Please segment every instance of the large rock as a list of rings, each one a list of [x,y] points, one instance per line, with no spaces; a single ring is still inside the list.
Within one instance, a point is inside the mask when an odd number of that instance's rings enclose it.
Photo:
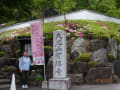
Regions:
[[[53,57],[53,50],[48,48],[49,49],[45,48],[44,51],[45,49],[45,59],[47,62],[52,55]]]
[[[114,65],[113,69],[114,67],[114,72],[120,79],[120,61],[118,60],[119,61],[115,61],[113,67]]]
[[[1,50],[4,51],[7,56],[8,57],[12,57],[13,55],[13,49],[12,51],[13,47],[12,46],[12,49],[10,45],[2,45],[2,46]]]
[[[94,51],[99,49],[104,48],[108,45],[107,44],[106,40],[92,39],[94,40],[90,40],[89,49],[90,51]]]
[[[71,79],[72,85],[79,85],[84,83],[84,81],[83,74],[68,74],[68,77],[72,78]]]
[[[9,58],[5,56],[4,57],[0,57],[0,66],[9,65],[16,65],[16,60],[17,62],[16,58]]]
[[[116,75],[112,74],[114,75],[112,75],[113,83],[120,83],[120,78]]]
[[[107,54],[107,50],[102,48],[103,49],[100,49],[90,53],[91,57],[92,62],[93,61],[96,61],[100,63],[101,64],[106,64],[108,59]]]
[[[2,44],[0,42],[0,52],[2,48]]]
[[[117,54],[120,55],[120,45],[118,45],[118,49]]]
[[[87,73],[88,69],[88,63],[86,62],[81,62],[79,61],[74,64],[74,68],[76,68],[79,72],[80,73],[84,73],[82,74]]]
[[[5,57],[0,57],[0,66],[4,66],[4,65],[8,64],[9,58]]]
[[[86,79],[86,83],[91,84],[99,84],[108,83],[112,83],[112,73],[109,67],[96,67],[98,68],[93,68],[89,69],[88,73],[85,79]]]
[[[67,72],[68,74],[71,73],[73,68],[72,69],[73,65],[70,54],[67,54]]]
[[[72,57],[73,59],[79,56],[81,55],[79,54],[85,53],[87,50],[89,46],[87,41],[84,40],[86,39],[80,38],[79,38],[73,42],[73,45],[71,51]]]
[[[115,40],[112,38],[111,37],[108,41],[108,47],[107,45],[108,54],[113,54],[116,59],[117,56],[117,46],[118,48],[117,44],[116,40]]]
[[[53,76],[53,57],[54,56],[50,57],[47,65],[46,71],[46,75],[47,79],[54,77]]]

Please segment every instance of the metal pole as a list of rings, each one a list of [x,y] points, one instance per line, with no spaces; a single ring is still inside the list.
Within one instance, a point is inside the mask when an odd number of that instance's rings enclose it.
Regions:
[[[45,55],[44,51],[43,49],[44,58],[44,79],[46,82],[46,69],[45,71],[46,67],[45,60]],[[42,34],[43,34],[43,26],[44,22],[42,25]],[[43,48],[44,50],[44,37],[43,39]],[[42,35],[42,36],[43,36],[43,35]]]

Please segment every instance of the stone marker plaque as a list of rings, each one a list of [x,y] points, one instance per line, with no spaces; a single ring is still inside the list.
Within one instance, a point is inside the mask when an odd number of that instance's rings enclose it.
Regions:
[[[62,90],[69,90],[71,86],[71,79],[67,77],[67,63],[66,52],[67,54],[66,49],[66,35],[65,31],[61,30],[56,30],[58,31],[54,31],[53,36],[53,78],[49,80],[49,84],[48,85],[49,89]]]
[[[53,42],[54,40],[53,45],[53,78],[65,78],[66,76],[67,70],[66,66],[67,68],[66,55],[66,33],[65,32],[61,30],[56,30],[58,31],[54,31],[53,36]]]

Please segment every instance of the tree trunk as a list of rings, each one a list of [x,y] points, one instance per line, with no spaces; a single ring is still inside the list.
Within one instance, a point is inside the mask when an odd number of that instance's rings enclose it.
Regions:
[[[98,6],[101,1],[102,3],[102,0],[99,0],[96,5],[96,11],[98,8]]]
[[[65,26],[67,24],[66,13],[64,11],[64,16]]]

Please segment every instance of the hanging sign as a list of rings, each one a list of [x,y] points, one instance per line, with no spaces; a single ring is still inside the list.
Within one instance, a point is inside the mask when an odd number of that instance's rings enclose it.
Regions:
[[[42,22],[34,22],[36,23],[32,23],[31,26],[31,41],[32,49],[33,63],[36,65],[44,65],[45,64],[44,57],[44,48],[43,37],[42,26]]]

